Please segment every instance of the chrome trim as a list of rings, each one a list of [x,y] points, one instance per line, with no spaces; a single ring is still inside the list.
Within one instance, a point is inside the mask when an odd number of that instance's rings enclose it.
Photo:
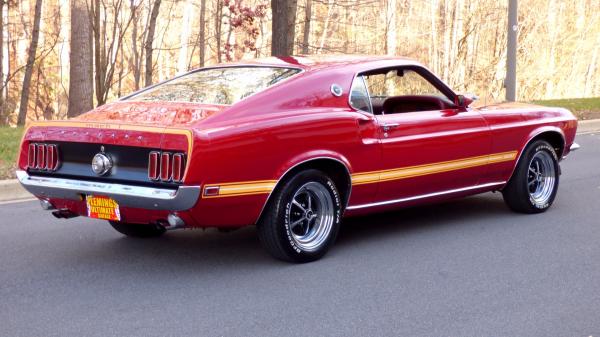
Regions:
[[[336,158],[324,156],[319,156],[321,157],[316,157],[304,160],[296,164],[289,168],[278,178],[274,188],[269,193],[266,200],[263,205],[260,212],[256,222],[261,218],[268,203],[273,193],[277,188],[281,182],[284,177],[292,170],[300,165],[304,164],[311,161],[322,159],[327,159],[337,161],[345,167],[346,173],[350,179],[349,189],[348,194],[347,200],[345,201],[344,210],[347,209],[348,204],[350,200],[352,191],[352,177],[349,169],[347,165],[342,161]]]
[[[563,143],[563,153],[566,146],[566,144],[564,135],[562,131],[554,130],[544,130],[536,133],[528,139],[524,146],[520,149],[515,162],[514,163],[513,167],[510,174],[509,179],[513,176],[516,170],[520,160],[527,147],[534,139],[544,133],[549,132],[553,132],[557,133],[561,136]]]
[[[486,184],[478,185],[462,188],[449,190],[445,191],[426,194],[410,197],[377,202],[359,205],[352,206],[348,206],[346,210],[353,210],[372,207],[381,206],[412,201],[440,196],[457,193],[480,189],[491,187],[499,187],[506,184],[506,182],[495,182]]]
[[[82,195],[95,194],[106,196],[115,200],[121,206],[147,209],[179,211],[191,209],[199,199],[201,187],[197,186],[181,186],[177,189],[170,189],[139,186],[59,178],[36,176],[30,176],[25,170],[16,171],[17,178],[26,190],[38,197],[77,200],[81,200]]]
[[[580,145],[578,143],[574,143],[570,146],[569,151],[570,152],[576,151],[580,149]]]

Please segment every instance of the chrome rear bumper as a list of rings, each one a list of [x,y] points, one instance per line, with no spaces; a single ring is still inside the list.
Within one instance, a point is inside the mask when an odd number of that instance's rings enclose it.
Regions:
[[[74,200],[81,200],[82,195],[94,194],[111,197],[121,206],[157,210],[181,211],[191,209],[196,203],[200,194],[201,186],[181,186],[177,189],[168,189],[109,183],[49,177],[31,176],[25,171],[19,169],[16,174],[19,181],[26,190],[38,197],[54,198]]]

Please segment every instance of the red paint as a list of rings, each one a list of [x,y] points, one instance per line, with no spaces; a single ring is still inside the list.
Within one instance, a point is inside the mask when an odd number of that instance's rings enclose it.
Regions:
[[[135,130],[49,126],[33,126],[25,135],[18,167],[26,170],[28,162],[27,151],[30,142],[65,141],[128,145],[184,153],[189,166],[182,184],[197,185],[266,180],[278,180],[293,167],[311,160],[329,158],[332,162],[343,164],[351,174],[414,166],[510,151],[521,151],[532,138],[543,132],[554,132],[564,138],[564,155],[573,142],[577,125],[576,120],[568,110],[519,104],[503,104],[474,108],[459,108],[378,116],[354,110],[348,104],[348,93],[355,74],[372,69],[419,64],[411,60],[382,57],[332,57],[317,59],[293,58],[256,60],[248,64],[299,67],[304,72],[230,106],[217,106],[189,103],[123,101],[105,105],[79,117],[75,121],[161,127],[177,127],[193,130],[193,148],[188,152],[188,141],[185,135]],[[508,181],[517,160],[395,181],[352,186],[350,206],[449,190],[473,185]],[[268,198],[268,194],[251,195],[219,198],[201,198],[193,209],[178,213],[189,226],[239,226],[255,224]],[[168,212],[127,208],[121,208],[123,221],[144,223],[166,219]],[[64,207],[82,215],[86,214],[85,201],[51,200],[58,207]],[[332,96],[329,88],[334,82],[345,90],[341,97]],[[349,215],[377,211],[391,206],[381,206],[345,213]],[[382,127],[385,123],[398,123],[385,138]],[[436,197],[405,205],[443,200],[449,197]],[[484,187],[469,193],[488,191]]]

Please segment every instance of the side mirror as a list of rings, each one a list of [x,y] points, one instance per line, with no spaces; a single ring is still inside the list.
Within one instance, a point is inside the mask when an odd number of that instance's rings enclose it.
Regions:
[[[461,94],[456,96],[455,101],[455,105],[462,108],[466,108],[476,100],[479,98],[475,95],[471,94]]]

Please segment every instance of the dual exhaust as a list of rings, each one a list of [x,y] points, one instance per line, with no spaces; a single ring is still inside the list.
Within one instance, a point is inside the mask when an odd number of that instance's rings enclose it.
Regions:
[[[59,219],[68,219],[80,216],[78,214],[73,212],[67,209],[60,209],[56,210],[55,206],[49,201],[45,199],[40,199],[40,204],[43,210],[53,210],[52,215]],[[172,230],[186,227],[185,221],[179,216],[175,213],[170,213],[167,217],[166,221],[164,220],[159,221],[159,225],[163,227],[168,230]]]

